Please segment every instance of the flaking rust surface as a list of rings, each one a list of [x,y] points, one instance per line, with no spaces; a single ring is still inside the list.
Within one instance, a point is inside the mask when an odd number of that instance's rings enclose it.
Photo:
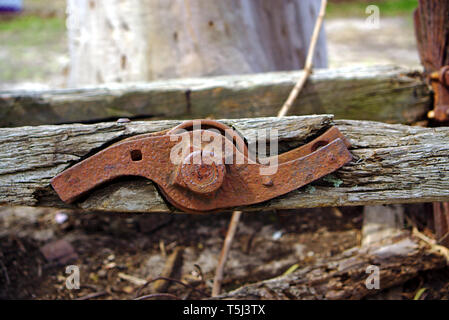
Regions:
[[[337,170],[353,159],[348,149],[349,143],[335,126],[322,135],[309,143],[279,156],[275,168],[258,163],[250,155],[242,137],[223,124],[210,120],[197,120],[198,130],[192,125],[196,122],[189,121],[171,130],[153,134],[137,136],[111,146],[75,165],[56,176],[50,183],[63,201],[71,203],[95,188],[122,176],[138,176],[146,178],[156,183],[168,201],[181,210],[192,213],[207,212],[233,207],[250,205],[272,199],[301,187]],[[219,141],[225,153],[215,158],[213,152],[206,151],[205,141]],[[181,150],[189,150],[188,155],[178,164],[171,159],[173,148],[179,148],[179,143],[183,144]],[[226,130],[232,131],[231,138],[224,134]]]

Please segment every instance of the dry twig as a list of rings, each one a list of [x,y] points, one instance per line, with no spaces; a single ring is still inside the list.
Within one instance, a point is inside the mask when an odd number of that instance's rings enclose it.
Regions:
[[[317,18],[311,40],[309,47],[304,70],[302,76],[298,81],[290,93],[288,98],[280,110],[277,116],[280,118],[286,115],[312,72],[313,64],[313,59],[315,52],[316,45],[318,40],[326,10],[327,4],[327,0],[322,0],[321,5],[320,12]],[[222,248],[215,275],[212,293],[212,297],[220,295],[221,290],[221,285],[223,277],[224,266],[227,259],[228,255],[242,212],[240,211],[234,211],[228,229],[224,244]]]
[[[221,290],[221,286],[223,277],[224,266],[228,256],[237,227],[242,213],[241,211],[234,211],[231,219],[225,239],[221,252],[216,271],[213,284],[212,295],[214,297],[219,295]]]
[[[420,239],[430,246],[432,251],[437,253],[441,255],[446,258],[447,265],[449,265],[449,249],[443,246],[438,244],[437,241],[428,237],[424,234],[419,231],[417,225],[410,217],[406,216],[405,217],[407,221],[412,227],[412,234]]]
[[[158,277],[148,281],[142,286],[137,290],[136,297],[140,295],[141,291],[145,288],[150,284],[156,281],[162,280],[174,282],[184,286],[185,287],[197,292],[201,294],[206,297],[209,297],[209,295],[203,291],[192,286],[179,280],[166,277]]]
[[[443,246],[437,244],[435,240],[428,237],[422,233],[415,227],[413,227],[413,229],[412,234],[428,244],[431,248],[432,251],[437,253],[445,257],[447,263],[449,266],[449,249]]]
[[[133,300],[145,300],[153,298],[170,298],[176,300],[180,300],[180,298],[175,295],[167,293],[154,293],[156,294],[143,295],[145,296],[138,297]]]
[[[286,115],[302,89],[308,78],[312,72],[313,64],[313,60],[316,46],[319,36],[325,14],[327,5],[327,0],[322,0],[320,12],[318,17],[316,21],[307,56],[303,73],[301,77],[294,87],[290,93],[288,98],[282,107],[278,114],[278,117],[283,117]]]
[[[106,291],[99,291],[101,292],[97,292],[85,295],[85,296],[80,297],[74,300],[87,300],[100,297],[101,296],[107,295],[109,293]]]
[[[120,272],[119,274],[118,272],[118,277],[124,280],[131,282],[131,283],[136,285],[140,285],[140,286],[145,284],[146,282],[146,280],[138,278],[134,276],[125,274],[125,273]]]
[[[169,278],[169,279],[173,278],[175,274],[180,267],[182,263],[182,259],[183,249],[182,247],[177,247],[167,259],[163,270],[161,275],[160,280],[154,282],[153,287],[154,292],[164,292],[168,290],[170,282],[161,279],[165,278]]]

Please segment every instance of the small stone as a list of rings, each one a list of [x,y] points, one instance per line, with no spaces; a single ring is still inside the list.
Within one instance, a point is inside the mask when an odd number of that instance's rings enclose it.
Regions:
[[[68,215],[63,212],[57,212],[55,216],[55,220],[57,224],[63,224],[66,220],[67,222],[68,216]]]
[[[279,231],[274,232],[272,236],[272,239],[276,241],[277,240],[278,240],[282,237],[283,233],[283,232],[279,230]]]
[[[128,123],[132,121],[128,118],[120,118],[115,122],[120,123]]]
[[[53,241],[47,244],[40,248],[41,252],[48,261],[57,261],[61,263],[61,264],[65,264],[73,260],[77,260],[78,256],[73,247],[70,243],[65,240],[56,240],[58,241]]]

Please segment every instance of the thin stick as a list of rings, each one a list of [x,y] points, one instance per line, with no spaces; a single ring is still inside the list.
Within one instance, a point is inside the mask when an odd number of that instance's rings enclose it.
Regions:
[[[290,93],[288,98],[278,113],[278,117],[283,117],[287,114],[300,92],[304,86],[308,78],[312,72],[314,53],[321,29],[325,14],[327,5],[327,0],[322,0],[321,5],[320,12],[318,17],[316,21],[307,56],[303,73],[301,77],[296,84]]]
[[[242,212],[240,211],[234,211],[232,215],[231,219],[225,239],[221,252],[216,271],[214,279],[213,287],[212,292],[212,297],[218,296],[221,291],[221,286],[223,278],[223,274],[225,263],[227,259],[237,228]]]
[[[445,257],[448,267],[449,265],[449,249],[445,247],[438,244],[437,241],[428,237],[419,231],[415,223],[410,217],[406,216],[405,217],[407,221],[412,227],[412,234],[428,244],[431,248],[432,251],[437,253]]]
[[[134,300],[145,300],[153,298],[170,298],[176,300],[180,300],[180,298],[172,294],[166,293],[157,293],[153,294],[150,294],[135,298]]]
[[[108,294],[108,292],[106,291],[99,291],[101,292],[97,292],[89,294],[86,295],[75,299],[76,300],[87,300],[97,298]]]
[[[317,18],[311,40],[309,47],[304,70],[302,76],[298,81],[290,93],[288,98],[280,110],[277,116],[278,118],[282,118],[287,114],[293,103],[304,86],[305,83],[312,71],[314,53],[325,14],[327,5],[327,0],[322,0],[321,5],[320,12]],[[224,244],[222,248],[215,275],[212,293],[213,297],[220,295],[224,268],[233,239],[242,213],[241,211],[234,211],[229,225]]]
[[[140,295],[141,291],[145,288],[150,284],[156,281],[161,280],[169,281],[177,283],[183,286],[199,293],[206,297],[209,297],[209,295],[205,293],[205,292],[190,285],[179,280],[167,277],[165,277],[161,276],[163,277],[158,277],[148,281],[138,289],[136,293],[136,297]]]

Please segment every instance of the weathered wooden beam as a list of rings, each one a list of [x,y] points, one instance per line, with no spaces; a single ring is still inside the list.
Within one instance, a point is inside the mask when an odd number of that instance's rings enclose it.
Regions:
[[[311,300],[322,300],[361,299],[368,296],[378,294],[382,291],[401,284],[416,276],[419,272],[446,267],[446,260],[444,256],[432,251],[427,244],[412,236],[405,236],[401,240],[382,245],[363,247],[355,247],[333,257],[320,260],[312,264],[300,268],[291,274],[247,285],[217,297],[216,299],[240,299],[283,300],[288,299]],[[378,283],[373,279],[378,266]]]
[[[404,203],[442,201],[449,200],[449,128],[426,128],[361,121],[345,120],[333,121],[330,115],[316,116],[227,120],[222,121],[238,130],[242,135],[251,140],[259,128],[278,128],[282,150],[295,147],[319,133],[334,123],[351,141],[354,160],[337,172],[310,185],[268,202],[248,207],[244,211],[267,209],[289,209],[305,207],[360,205],[387,203]],[[0,129],[0,205],[19,205],[65,207],[49,185],[50,179],[78,161],[114,142],[133,135],[158,131],[172,127],[181,121],[150,121],[125,123],[101,123],[89,125],[74,124],[55,126],[42,126]],[[89,210],[131,212],[172,212],[173,208],[167,205],[149,180],[133,179],[119,181],[96,190],[86,199],[78,203],[79,207]]]
[[[0,91],[0,127],[85,122],[91,123],[123,117],[136,118],[169,119],[181,119],[204,118],[210,115],[216,118],[268,117],[275,116],[302,72],[294,71],[246,75],[174,80],[131,84],[114,84],[87,88],[35,91]],[[397,67],[381,66],[379,67],[366,67],[316,70],[290,111],[291,115],[302,115],[322,113],[334,114],[337,119],[350,119],[371,120],[395,123],[412,123],[426,115],[430,108],[430,99],[428,90],[419,73]]]

